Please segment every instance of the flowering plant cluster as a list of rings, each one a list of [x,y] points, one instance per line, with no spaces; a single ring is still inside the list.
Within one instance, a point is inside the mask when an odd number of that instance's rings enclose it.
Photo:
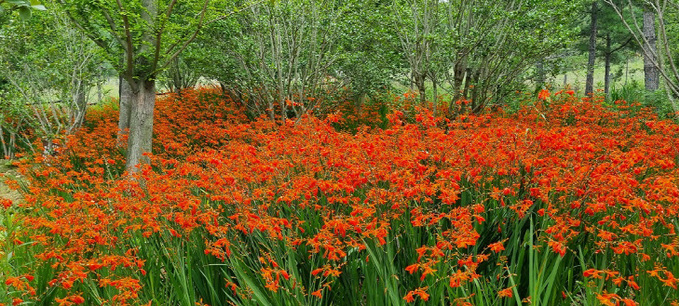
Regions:
[[[142,168],[137,177],[122,176],[124,149],[117,147],[113,107],[90,113],[84,129],[68,139],[55,156],[36,156],[18,165],[29,181],[13,184],[26,194],[22,203],[1,202],[4,216],[2,250],[3,264],[0,303],[19,305],[24,302],[100,305],[373,305],[438,304],[477,305],[561,304],[656,305],[678,302],[679,242],[676,232],[679,203],[679,124],[659,120],[649,111],[621,101],[608,108],[600,101],[575,99],[570,93],[541,93],[541,100],[550,98],[550,107],[534,106],[510,115],[501,111],[477,115],[460,115],[452,121],[422,109],[411,118],[396,110],[389,113],[387,129],[362,127],[352,134],[334,129],[341,115],[290,121],[279,125],[268,120],[250,120],[226,98],[208,89],[163,98],[157,103],[153,165]]]

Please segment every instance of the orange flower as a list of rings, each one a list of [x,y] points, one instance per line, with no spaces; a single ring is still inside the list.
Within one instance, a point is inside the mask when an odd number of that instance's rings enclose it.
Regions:
[[[125,158],[116,138],[116,114],[112,108],[90,111],[85,128],[69,138],[61,154],[47,160],[40,155],[20,160],[18,167],[28,189],[17,216],[28,227],[7,240],[36,252],[36,263],[54,270],[55,278],[49,285],[61,288],[68,304],[82,283],[92,282],[120,293],[109,301],[114,305],[137,304],[142,290],[139,280],[148,270],[139,252],[162,239],[170,249],[175,242],[183,246],[194,236],[205,242],[204,254],[229,264],[249,254],[255,256],[252,269],[270,291],[301,285],[292,277],[305,268],[290,264],[288,256],[314,259],[315,265],[306,272],[317,278],[336,277],[354,261],[368,261],[368,249],[399,247],[411,232],[425,235],[414,250],[397,250],[418,255],[416,260],[393,276],[399,278],[419,272],[420,281],[449,278],[451,289],[464,286],[474,279],[501,280],[476,269],[485,261],[506,260],[500,255],[515,223],[535,212],[550,223],[535,232],[533,249],[565,256],[569,246],[578,243],[590,253],[608,257],[611,269],[628,256],[658,263],[653,270],[647,270],[652,285],[674,291],[678,281],[666,268],[679,253],[679,244],[671,225],[678,212],[676,149],[679,145],[679,126],[635,104],[618,101],[613,111],[594,99],[578,101],[565,94],[551,94],[545,88],[538,97],[551,103],[522,109],[513,114],[500,111],[452,116],[454,120],[434,116],[432,110],[409,107],[416,102],[401,96],[393,103],[405,106],[394,110],[372,128],[361,124],[379,119],[385,105],[374,101],[358,112],[346,101],[337,101],[337,113],[323,119],[308,116],[292,119],[247,119],[245,108],[234,103],[219,92],[208,90],[187,90],[178,104],[176,94],[158,98],[153,154],[149,154],[153,167],[144,167],[134,179],[121,179]],[[615,270],[584,269],[583,276],[639,290],[634,278]],[[21,297],[31,296],[30,278],[26,275],[0,279]],[[422,287],[403,296],[408,303],[431,298]],[[226,285],[239,294],[248,294],[243,281],[234,277]],[[601,303],[625,304],[629,301],[604,292]],[[293,95],[287,100],[308,103],[332,100]],[[435,269],[444,264],[459,266],[445,275]],[[473,251],[475,245],[483,246],[492,241],[480,255]],[[497,294],[514,294],[508,287]],[[269,105],[248,105],[265,110]],[[19,190],[19,182],[7,182]],[[310,295],[322,297],[320,289]],[[281,104],[271,109],[279,114]],[[383,260],[372,256],[371,263]],[[11,205],[1,199],[0,206]]]
[[[598,279],[604,278],[603,277],[603,272],[605,271],[601,271],[594,269],[589,269],[583,272],[583,274],[584,277],[592,277]]]
[[[74,296],[71,296],[71,301],[75,304],[81,304],[85,302],[85,300],[82,296],[78,295]]]
[[[412,274],[419,269],[419,264],[413,264],[406,267],[405,270],[411,274]]]
[[[501,298],[506,297],[510,298],[513,297],[513,287],[508,287],[510,288],[506,288],[498,292],[498,296]]]
[[[315,269],[310,273],[314,276],[315,276],[324,270],[322,269],[324,268],[319,268]]]
[[[506,249],[504,248],[503,243],[504,242],[495,242],[497,243],[490,244],[489,247],[493,252],[498,253]]]
[[[428,301],[430,295],[425,291],[429,288],[427,287],[422,287],[424,288],[419,288],[411,291],[406,294],[403,299],[407,302],[410,303],[410,302],[414,302],[415,298],[415,296],[417,296],[424,301]]]

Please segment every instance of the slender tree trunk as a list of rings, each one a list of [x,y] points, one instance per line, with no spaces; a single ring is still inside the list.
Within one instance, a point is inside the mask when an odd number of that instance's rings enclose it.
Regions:
[[[434,100],[433,101],[433,113],[435,117],[437,115],[438,103],[438,84],[437,79],[436,77],[432,77],[432,88]]]
[[[7,159],[10,159],[9,149],[7,145],[6,144],[4,133],[2,126],[1,124],[0,127],[0,145],[2,146],[3,152],[3,157]]]
[[[647,43],[644,49],[648,50],[644,54],[644,62],[645,84],[646,90],[651,91],[657,90],[659,86],[659,72],[654,63],[658,63],[656,43],[655,20],[655,14],[652,9],[644,8],[643,17],[643,34]]]
[[[143,164],[147,164],[151,161],[143,154],[152,152],[153,124],[153,115],[155,104],[155,80],[140,81],[139,87],[139,91],[132,102],[132,111],[129,120],[129,132],[127,153],[126,170],[130,173],[135,173],[139,171],[138,165]]]
[[[464,87],[462,93],[463,97],[465,100],[469,100],[470,98],[469,90],[472,89],[472,84],[473,72],[472,68],[468,67],[467,66],[465,73]],[[460,107],[461,107],[460,113],[464,113],[467,106],[465,103],[461,103]]]
[[[75,100],[76,98],[76,106],[77,112],[76,110],[74,116],[72,124],[68,128],[68,133],[72,133],[79,129],[82,125],[84,121],[87,110],[88,95],[85,89],[81,88],[76,95]]]
[[[120,148],[125,144],[124,139],[128,134],[130,127],[130,118],[132,110],[132,102],[136,96],[132,91],[131,87],[127,81],[121,75],[119,78],[119,114],[118,125],[117,144]]]
[[[426,104],[426,93],[425,82],[425,78],[424,74],[417,74],[416,77],[416,87],[418,88],[420,97],[420,106],[424,107]]]
[[[472,87],[474,88],[470,88],[471,92],[470,97],[471,95],[471,106],[470,113],[474,113],[478,111],[477,109],[479,96],[479,88],[478,83],[481,73],[481,68],[479,68],[472,74],[471,85],[468,87]]]
[[[221,91],[223,97],[226,97],[227,95],[227,91],[226,84],[222,82],[219,82],[219,84]],[[234,99],[237,97],[232,97],[232,99]]]
[[[16,147],[16,133],[14,132],[10,132],[9,149],[9,153],[8,155],[10,159],[14,159],[15,155]]]
[[[360,119],[360,114],[362,110],[363,105],[366,103],[367,99],[367,94],[362,92],[356,94],[354,100],[355,100],[354,107],[354,112]]]
[[[543,59],[539,59],[536,64],[536,89],[535,87],[536,92],[540,90],[544,87],[546,80],[544,64],[544,60]]]
[[[469,67],[466,68],[466,73],[463,91],[462,92],[464,99],[469,99],[469,91],[472,87],[473,69]]]
[[[97,104],[101,102],[103,98],[103,93],[102,84],[101,82],[97,82],[96,86],[97,88]]]
[[[267,109],[269,116],[273,123],[274,121],[275,123],[275,105],[273,101],[274,100],[271,100],[268,105],[269,105],[268,109]]]
[[[587,97],[593,95],[594,89],[594,68],[596,53],[596,47],[597,25],[597,18],[598,12],[597,1],[592,2],[591,15],[590,33],[589,48],[589,55],[587,69],[586,86],[585,93]]]
[[[610,77],[611,63],[612,52],[611,45],[611,40],[610,33],[606,33],[606,40],[605,63],[605,84],[604,91],[605,95],[608,99],[609,96],[610,88],[611,75]]]
[[[285,98],[283,98],[279,103],[281,107],[281,125],[285,124],[286,120],[288,119],[287,112],[287,103]]]

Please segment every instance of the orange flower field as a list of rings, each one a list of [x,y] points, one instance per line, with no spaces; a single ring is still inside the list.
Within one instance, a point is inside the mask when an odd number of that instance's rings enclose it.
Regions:
[[[131,179],[123,173],[125,151],[116,146],[117,111],[111,106],[89,112],[84,129],[62,142],[58,155],[26,157],[17,164],[24,178],[12,184],[25,195],[21,203],[1,202],[2,226],[0,233],[0,304],[11,305],[470,305],[667,305],[679,303],[679,240],[677,236],[679,205],[679,124],[658,119],[651,111],[621,100],[612,105],[573,97],[570,92],[543,93],[535,105],[510,114],[502,111],[438,119],[426,110],[391,111],[381,130],[376,113],[366,108],[364,115],[352,114],[353,120],[368,123],[349,133],[347,116],[340,113],[278,124],[265,119],[248,119],[244,112],[216,91],[205,89],[160,97],[156,107],[152,163]]]

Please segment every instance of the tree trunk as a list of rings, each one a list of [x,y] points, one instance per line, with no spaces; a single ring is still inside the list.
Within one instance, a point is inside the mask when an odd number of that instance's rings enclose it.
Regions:
[[[480,78],[481,72],[481,68],[477,68],[475,72],[472,75],[471,80],[469,88],[471,91],[470,98],[471,96],[471,104],[470,113],[474,113],[478,111],[477,109],[479,96],[479,85],[478,83]]]
[[[453,79],[454,85],[453,84],[454,95],[452,101],[450,101],[449,110],[452,115],[454,107],[456,104],[456,102],[460,100],[464,89],[462,87],[465,76],[466,66],[466,57],[461,59],[455,64],[454,69],[454,81]]]
[[[122,147],[124,143],[124,139],[128,134],[130,127],[130,118],[132,110],[132,101],[135,97],[135,95],[132,91],[131,87],[127,81],[121,75],[119,78],[119,113],[118,126],[117,143],[118,147]]]
[[[539,59],[536,64],[536,89],[535,87],[536,92],[540,90],[544,87],[546,80],[544,64],[544,60],[543,59]]]
[[[607,99],[609,97],[610,85],[611,78],[610,74],[611,64],[611,58],[612,54],[611,45],[611,40],[610,33],[606,33],[606,40],[605,63],[605,77],[604,75],[605,81],[604,92]]]
[[[103,92],[102,85],[104,85],[100,82],[97,82],[96,86],[97,88],[97,104],[98,104],[102,101],[103,97]]]
[[[658,69],[654,63],[658,63],[656,43],[655,20],[655,14],[652,9],[644,8],[643,17],[643,33],[645,40],[645,44],[644,48],[647,52],[644,52],[644,63],[645,85],[646,90],[651,91],[657,90],[659,86],[659,73]]]
[[[363,106],[366,102],[368,97],[366,93],[361,92],[356,94],[354,100],[355,100],[354,107],[354,112],[357,117],[360,118],[360,116]]]
[[[2,126],[1,124],[0,126],[0,144],[2,148],[3,152],[2,150],[3,155],[1,156],[0,157],[2,157],[6,159],[10,159],[11,157],[9,152],[9,148],[6,143],[4,133]]]
[[[591,15],[590,33],[589,48],[589,55],[587,69],[586,85],[585,94],[587,96],[593,95],[594,89],[594,68],[596,53],[597,20],[598,10],[597,5],[597,1],[592,2]]]
[[[433,101],[433,115],[435,116],[437,115],[438,103],[438,89],[437,78],[433,76],[432,77],[432,88],[434,100]]]
[[[131,115],[129,118],[129,132],[127,153],[126,166],[126,170],[130,173],[135,173],[139,171],[139,164],[147,164],[151,161],[143,154],[152,152],[153,124],[153,115],[155,103],[155,80],[140,81],[139,87],[139,91],[131,102]]]
[[[223,97],[226,97],[228,95],[227,92],[226,84],[220,81],[219,84],[221,91]],[[232,99],[235,99],[235,97],[232,97]]]
[[[468,67],[467,66],[465,73],[464,87],[462,91],[462,95],[465,100],[469,100],[470,95],[469,94],[469,90],[472,89],[472,78],[473,72],[472,68]],[[460,106],[460,113],[464,113],[467,106],[467,104],[465,103],[461,103]]]
[[[69,134],[74,132],[79,129],[82,125],[84,121],[87,110],[88,95],[85,89],[81,87],[76,95],[75,100],[76,105],[76,109],[73,120],[72,124],[68,128]]]
[[[424,74],[417,74],[416,77],[415,82],[416,80],[416,86],[418,89],[420,97],[420,106],[424,107],[426,104],[426,93],[425,82],[425,78]]]

